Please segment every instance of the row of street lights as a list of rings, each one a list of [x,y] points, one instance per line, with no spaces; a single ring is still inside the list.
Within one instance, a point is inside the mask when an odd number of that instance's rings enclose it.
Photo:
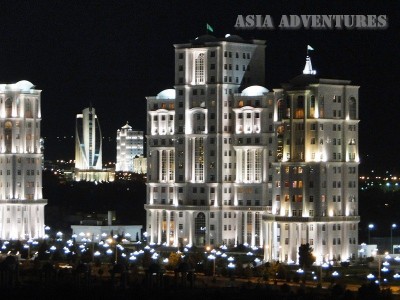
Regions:
[[[397,228],[397,224],[393,223],[390,228],[390,250],[393,254],[394,253],[393,246],[393,230]],[[370,238],[371,234],[371,229],[372,231],[375,227],[375,225],[373,224],[369,224],[368,227],[368,244],[371,244]]]

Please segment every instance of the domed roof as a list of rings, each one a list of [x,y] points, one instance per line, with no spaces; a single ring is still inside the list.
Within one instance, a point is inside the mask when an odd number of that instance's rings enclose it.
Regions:
[[[22,80],[16,83],[15,84],[15,88],[18,89],[23,90],[21,91],[26,91],[26,92],[35,87],[34,86],[31,82],[30,82],[26,80]]]
[[[227,34],[225,36],[225,40],[231,42],[244,42],[244,39],[241,37],[237,35],[233,35]]]
[[[318,79],[314,74],[302,74],[295,77],[289,81],[290,84],[297,87],[301,87],[309,85],[309,84],[318,83],[319,80]]]
[[[156,99],[175,99],[176,95],[175,89],[166,89],[157,94]]]
[[[218,41],[218,40],[215,36],[206,34],[207,35],[203,35],[198,37],[192,42],[197,43],[213,42]]]
[[[262,96],[270,91],[264,87],[256,85],[253,86],[248,87],[242,91],[241,95],[244,96]]]

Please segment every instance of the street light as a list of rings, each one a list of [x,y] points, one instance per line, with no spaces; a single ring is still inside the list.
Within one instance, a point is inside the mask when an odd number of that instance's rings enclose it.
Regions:
[[[26,250],[27,248],[27,260],[31,259],[30,258],[30,245],[29,244],[25,244],[24,247]]]
[[[375,229],[374,228],[374,224],[369,224],[368,227],[368,244],[370,244],[370,234],[371,230]]]
[[[107,239],[108,244],[114,244],[115,246],[115,264],[119,263],[118,262],[118,247],[119,245],[115,239],[111,238]],[[110,255],[112,253],[111,251]]]
[[[393,244],[393,229],[396,229],[397,227],[397,225],[396,224],[392,224],[391,227],[391,250],[389,251],[393,251],[390,253],[394,253]]]
[[[212,254],[211,254],[207,257],[208,259],[213,261],[213,270],[212,275],[213,273],[213,278],[215,278],[215,264],[216,256]]]

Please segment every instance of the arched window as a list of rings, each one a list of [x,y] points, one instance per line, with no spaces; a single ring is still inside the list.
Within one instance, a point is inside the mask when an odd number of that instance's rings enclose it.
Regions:
[[[5,107],[6,117],[8,118],[12,116],[12,101],[9,97],[5,102]]]
[[[12,141],[12,124],[10,121],[6,121],[5,124],[5,128],[4,132],[5,138],[5,143],[6,153],[11,153]]]
[[[313,118],[315,115],[315,97],[313,94],[310,98],[309,107],[309,117]]]
[[[199,53],[195,60],[195,84],[204,84],[205,82],[205,66],[204,68],[205,62],[205,57],[204,53]]]
[[[167,242],[167,213],[166,211],[162,211],[162,220],[161,237],[161,241],[163,242]]]
[[[40,117],[39,114],[39,100],[37,99],[35,99],[35,113],[36,117]]]
[[[204,153],[204,141],[202,137],[199,137],[194,139],[194,153],[195,171],[194,175],[195,177],[195,181],[198,182],[203,182],[204,180],[204,158],[205,160]]]
[[[324,99],[322,96],[319,101],[319,116],[320,118],[324,118]]]
[[[247,216],[246,237],[246,242],[251,245],[252,235],[252,227],[253,221],[252,216],[253,216],[251,212],[247,212]]]
[[[357,119],[357,110],[356,105],[357,103],[355,98],[353,97],[352,96],[349,100],[349,118],[355,120],[353,119]]]
[[[281,98],[280,101],[279,99],[277,104],[278,114],[278,121],[281,121],[284,117],[285,119],[285,107],[284,102]]]
[[[295,118],[304,118],[304,96],[298,96],[297,99],[297,101],[295,109]]]
[[[32,118],[32,113],[31,100],[29,99],[25,99],[25,117],[30,118]]]
[[[195,219],[195,242],[197,246],[205,245],[206,225],[205,214],[201,212],[200,212]]]
[[[18,116],[22,115],[20,113],[20,98],[17,98],[16,100],[16,104],[17,116]]]

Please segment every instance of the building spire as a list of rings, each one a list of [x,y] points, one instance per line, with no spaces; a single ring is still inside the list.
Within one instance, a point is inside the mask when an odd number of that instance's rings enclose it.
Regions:
[[[306,63],[303,72],[303,74],[311,75],[315,75],[316,74],[316,70],[313,70],[310,56],[309,55],[309,51],[315,50],[309,45],[307,45],[307,50]]]
[[[314,75],[316,74],[316,70],[313,70],[312,67],[311,59],[308,55],[306,58],[306,62],[303,72],[303,74]]]

